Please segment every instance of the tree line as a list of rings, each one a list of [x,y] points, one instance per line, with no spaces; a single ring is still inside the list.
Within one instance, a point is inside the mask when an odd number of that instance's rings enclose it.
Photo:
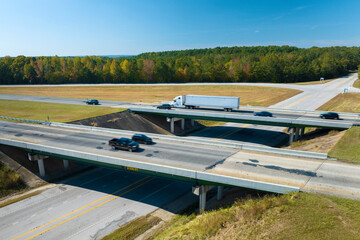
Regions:
[[[198,82],[257,82],[290,83],[319,80],[321,76],[326,79],[340,76],[357,69],[360,63],[360,47],[330,47],[322,48],[314,47],[306,49],[288,46],[258,46],[256,47],[220,47],[209,49],[198,49],[177,51],[155,52],[144,53],[136,56],[112,58],[95,56],[75,57],[27,57],[23,56],[11,57],[7,56],[0,59],[0,84],[46,84],[77,83],[169,83]]]

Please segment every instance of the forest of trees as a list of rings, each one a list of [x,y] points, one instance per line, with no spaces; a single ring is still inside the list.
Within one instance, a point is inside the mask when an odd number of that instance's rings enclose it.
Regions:
[[[72,83],[148,83],[193,82],[259,82],[288,83],[319,80],[320,76],[326,79],[337,77],[345,74],[352,70],[357,70],[360,63],[360,47],[332,47],[322,48],[314,47],[306,49],[287,46],[260,46],[256,47],[219,47],[211,49],[199,49],[189,50],[145,53],[135,56],[114,58],[94,56],[78,57],[27,57],[21,56],[0,58],[0,84],[49,84]]]

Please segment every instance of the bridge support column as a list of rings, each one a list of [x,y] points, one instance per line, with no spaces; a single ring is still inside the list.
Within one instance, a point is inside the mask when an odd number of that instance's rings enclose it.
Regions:
[[[64,169],[68,169],[69,165],[69,161],[67,160],[63,160]]]
[[[46,173],[45,174],[44,159],[48,158],[48,156],[44,156],[39,154],[34,154],[28,153],[28,159],[31,161],[36,161],[38,162],[39,172],[41,177],[44,177]]]
[[[301,128],[297,127],[295,129],[295,139],[293,140],[298,141],[299,137],[299,131],[300,129]]]
[[[172,117],[170,120],[170,132],[173,133],[174,133],[174,120]]]
[[[181,119],[181,129],[184,130],[185,130],[185,119]]]
[[[305,131],[305,127],[301,127],[303,128],[300,128],[300,137],[302,137],[304,135]]]
[[[294,136],[294,128],[290,127],[289,130],[289,140],[288,145],[289,145],[293,142]]]
[[[217,200],[221,200],[223,195],[223,186],[218,186],[217,193]]]
[[[39,159],[38,162],[39,172],[41,177],[44,177],[45,175],[45,170],[44,163],[43,159]]]
[[[195,125],[195,120],[193,119],[191,119],[191,126],[194,127]]]
[[[195,195],[199,195],[199,212],[202,213],[203,213],[206,207],[206,194],[209,190],[214,187],[211,185],[200,185],[198,186],[193,186],[192,191]]]

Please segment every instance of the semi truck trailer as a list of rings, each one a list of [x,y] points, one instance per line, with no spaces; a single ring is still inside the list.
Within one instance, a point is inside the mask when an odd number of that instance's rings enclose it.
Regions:
[[[174,107],[180,108],[193,109],[199,107],[205,107],[224,108],[225,111],[231,111],[234,109],[239,109],[240,99],[239,97],[234,97],[216,96],[194,95],[182,95],[174,98],[172,103],[170,104]]]

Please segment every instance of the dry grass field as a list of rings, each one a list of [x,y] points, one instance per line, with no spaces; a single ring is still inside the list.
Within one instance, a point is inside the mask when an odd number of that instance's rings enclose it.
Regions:
[[[32,102],[22,101],[0,100],[0,115],[9,117],[27,119],[35,120],[46,121],[48,116],[50,121],[57,122],[67,122],[74,121],[87,118],[99,116],[112,113],[117,112],[125,110],[120,108],[115,108],[92,106],[67,105],[65,104],[43,103],[38,102],[36,103]]]
[[[179,95],[185,95],[189,94],[202,95],[229,96],[235,96],[240,97],[240,105],[265,106],[269,106],[293,96],[301,92],[301,91],[291,89],[247,86],[221,85],[148,85],[149,86],[142,85],[136,86],[132,85],[130,86],[68,86],[14,87],[0,87],[0,94],[27,95],[37,96],[58,97],[72,98],[108,100],[135,102],[153,102],[170,101],[175,97]]]
[[[346,93],[344,94],[340,94],[335,97],[323,105],[319,108],[317,110],[329,111],[344,112],[360,113],[360,94],[358,93]]]

